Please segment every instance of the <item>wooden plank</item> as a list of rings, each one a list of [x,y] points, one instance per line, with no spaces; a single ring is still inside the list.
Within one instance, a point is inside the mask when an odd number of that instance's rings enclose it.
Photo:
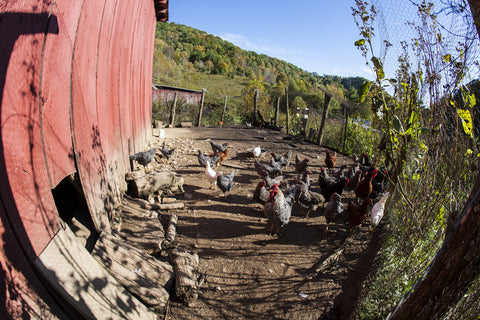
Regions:
[[[130,292],[134,294],[149,306],[164,307],[169,299],[169,294],[168,292],[173,284],[173,279],[174,275],[172,266],[140,251],[123,240],[103,232],[102,232],[92,252],[93,257],[121,284]]]
[[[169,252],[170,263],[173,265],[175,273],[175,292],[178,298],[190,306],[194,304],[198,297],[198,290],[196,278],[199,262],[199,258],[197,254],[191,254],[181,248],[177,248]]]

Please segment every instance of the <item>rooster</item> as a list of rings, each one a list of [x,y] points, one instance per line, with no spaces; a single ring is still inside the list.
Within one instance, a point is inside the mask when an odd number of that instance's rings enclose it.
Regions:
[[[331,195],[331,199],[328,203],[325,208],[325,217],[327,225],[326,224],[325,232],[328,233],[329,231],[328,227],[331,222],[345,222],[347,218],[346,212],[343,205],[341,201],[341,197],[338,193],[334,193]]]
[[[220,157],[220,156],[218,153],[212,157],[205,155],[204,154],[201,150],[198,150],[198,160],[199,164],[203,167],[206,167],[206,163],[208,162],[210,166],[210,167],[214,167],[218,161]]]
[[[327,147],[325,150],[326,155],[325,162],[327,168],[331,169],[335,167],[337,159],[337,153],[335,152],[333,156],[331,154],[329,149]]]
[[[380,222],[383,217],[385,208],[386,202],[389,197],[389,192],[386,192],[378,202],[374,204],[374,205],[371,212],[370,217],[371,230],[373,230]]]
[[[214,142],[215,141],[210,140],[210,144],[214,153],[223,152],[228,148],[229,144],[228,142],[222,144]]]
[[[361,199],[365,199],[369,197],[373,190],[372,183],[373,178],[377,175],[377,169],[373,169],[373,170],[368,171],[365,176],[358,183],[354,191],[356,196]]]
[[[174,153],[175,148],[169,149],[166,148],[166,143],[164,140],[161,150],[162,155],[166,158],[167,161],[171,159]]]
[[[310,191],[307,184],[301,180],[297,180],[296,182],[295,201],[300,207],[302,211],[305,215],[305,218],[308,218],[310,211],[316,211],[320,205],[321,205],[325,202],[325,198],[320,194],[316,192]]]
[[[149,149],[151,150],[140,152],[129,156],[131,161],[135,160],[138,163],[146,168],[150,162],[154,159],[156,151],[156,148]]]
[[[278,234],[280,233],[281,229],[285,227],[289,222],[291,216],[292,206],[294,201],[295,195],[295,185],[291,185],[285,194],[280,190],[277,184],[276,184],[271,187],[270,191],[269,200],[265,203],[264,208],[264,213],[268,220],[269,230],[271,235]]]
[[[211,167],[209,162],[206,162],[205,173],[205,175],[207,179],[210,183],[210,187],[211,189],[215,189],[215,186],[217,182],[217,174]]]
[[[357,205],[354,202],[350,201],[347,208],[348,216],[349,233],[357,226],[363,223],[367,215],[369,207],[373,204],[373,202],[369,197],[365,198],[361,204]]]
[[[325,168],[321,167],[321,171],[319,177],[319,184],[321,189],[321,193],[324,197],[326,199],[330,200],[333,193],[337,193],[340,195],[342,194],[345,187],[349,180],[348,178],[344,177],[337,180],[327,175]]]
[[[224,195],[226,197],[228,193],[232,190],[233,185],[233,181],[235,174],[235,170],[231,170],[233,171],[231,173],[227,175],[223,175],[222,171],[217,174],[217,185]]]
[[[306,159],[301,160],[298,155],[296,155],[295,160],[295,171],[298,175],[299,174],[307,170],[308,170],[309,164],[309,158],[304,158]]]
[[[253,194],[253,199],[257,202],[263,205],[269,200],[269,191],[267,186],[265,180],[263,180],[258,183],[256,188]]]

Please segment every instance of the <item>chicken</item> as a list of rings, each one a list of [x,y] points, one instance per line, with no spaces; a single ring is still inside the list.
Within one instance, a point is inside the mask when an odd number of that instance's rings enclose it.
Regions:
[[[281,162],[282,164],[282,166],[284,166],[287,168],[291,160],[292,154],[292,150],[290,150],[285,153],[286,154],[280,155],[279,155],[273,152],[271,153],[272,159],[276,162]]]
[[[130,156],[130,160],[134,160],[141,165],[145,167],[147,167],[150,162],[154,159],[156,151],[156,148],[149,149],[151,150],[141,152],[131,155]]]
[[[166,143],[164,140],[161,150],[162,155],[167,159],[167,161],[171,159],[174,153],[175,148],[169,149],[166,148]]]
[[[362,171],[366,172],[372,169],[372,165],[369,159],[369,157],[367,153],[365,152],[364,151],[361,155],[359,163],[360,163]]]
[[[345,177],[346,175],[345,170],[346,172],[347,165],[343,164],[342,166],[333,173],[333,176],[338,179],[338,178]]]
[[[285,194],[280,190],[277,184],[276,184],[271,187],[270,191],[269,200],[265,203],[264,208],[264,213],[268,220],[269,230],[271,235],[278,234],[280,233],[281,229],[285,227],[289,222],[291,215],[292,207],[294,200],[296,187],[292,184]]]
[[[215,141],[210,140],[210,144],[214,153],[223,152],[228,149],[229,143],[227,142],[222,144],[214,142]]]
[[[373,200],[377,199],[379,195],[383,193],[385,191],[385,187],[387,176],[388,178],[388,173],[386,169],[385,168],[381,168],[378,172],[376,176],[372,179],[372,191],[369,196]]]
[[[269,191],[267,186],[265,180],[263,180],[258,183],[253,195],[253,199],[257,202],[263,205],[269,200]]]
[[[304,158],[306,159],[301,160],[298,155],[296,155],[295,160],[295,172],[298,174],[308,170],[309,162],[310,161],[309,158]]]
[[[337,153],[335,152],[333,156],[331,154],[329,149],[327,147],[325,150],[326,155],[325,162],[327,168],[331,169],[335,167],[337,158]]]
[[[348,185],[347,183],[347,188],[351,190],[355,190],[359,182],[362,177],[362,172],[363,171],[359,170],[349,179]]]
[[[306,171],[305,171],[299,174],[297,174],[297,179],[295,180],[300,180],[306,183],[307,187],[310,187],[310,181],[311,181],[310,177],[312,173],[312,171],[310,170]]]
[[[296,180],[295,202],[299,205],[301,209],[303,214],[305,214],[305,218],[308,218],[310,211],[316,211],[320,205],[321,205],[325,202],[325,198],[320,194],[309,190],[308,186],[305,182],[301,180]]]
[[[258,158],[260,155],[262,151],[260,146],[258,146],[252,149],[254,150],[252,151],[255,158]]]
[[[373,169],[373,170],[368,171],[364,177],[358,182],[357,186],[354,191],[356,196],[361,199],[365,199],[369,197],[372,191],[372,180],[377,174],[377,169]]]
[[[229,151],[229,149],[226,149],[224,152],[220,151],[217,153],[219,156],[219,158],[216,164],[217,167],[222,165],[223,161],[227,158]],[[212,157],[215,157],[216,154],[213,153],[208,156]]]
[[[224,195],[225,197],[232,189],[233,185],[233,181],[235,174],[235,170],[232,170],[230,174],[224,176],[222,172],[217,173],[217,185]]]
[[[368,212],[369,207],[373,204],[373,202],[370,198],[366,197],[360,205],[356,205],[354,202],[350,201],[347,208],[348,216],[349,234],[352,230],[352,229],[361,224],[365,219]]]
[[[259,175],[262,175],[262,171],[265,171],[269,177],[275,177],[281,174],[282,172],[281,166],[271,166],[258,162],[255,158],[254,163],[255,167],[257,170]]]
[[[214,167],[218,161],[220,157],[220,156],[218,153],[212,157],[205,155],[204,154],[201,150],[198,150],[198,160],[199,164],[203,167],[207,167],[206,166],[207,161],[210,165],[210,167]]]
[[[266,183],[266,187],[270,188],[272,186],[275,184],[281,185],[279,184],[281,184],[283,180],[283,176],[281,175],[277,176],[273,178],[269,176],[265,170],[262,170],[260,174],[263,178]]]
[[[371,212],[370,217],[371,230],[373,230],[380,222],[383,217],[386,203],[389,196],[389,192],[386,192],[378,202],[374,204],[374,205]]]
[[[207,179],[210,183],[210,188],[215,189],[215,186],[217,182],[217,174],[211,167],[209,162],[206,162],[205,173],[205,175]]]
[[[321,167],[321,171],[319,177],[319,183],[321,190],[320,192],[324,197],[329,202],[333,193],[338,193],[340,196],[343,192],[343,190],[349,181],[349,179],[345,177],[339,179],[335,179],[327,175],[325,168]]]
[[[328,233],[329,231],[329,226],[332,222],[336,223],[341,222],[339,223],[343,223],[347,220],[347,215],[343,205],[341,201],[341,197],[338,193],[334,193],[331,195],[331,199],[328,203],[325,208],[325,218],[327,224],[325,228],[325,232]]]

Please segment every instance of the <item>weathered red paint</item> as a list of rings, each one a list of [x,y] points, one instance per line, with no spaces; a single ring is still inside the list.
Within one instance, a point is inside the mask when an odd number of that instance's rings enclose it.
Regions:
[[[77,171],[97,231],[108,227],[108,215],[126,189],[124,175],[129,169],[129,153],[144,150],[151,135],[151,86],[154,36],[157,11],[152,0],[121,1],[117,0],[96,1],[92,0],[26,0],[9,2],[2,10],[0,21],[0,174],[2,181],[0,188],[0,260],[4,283],[0,283],[0,298],[8,313],[21,317],[25,303],[45,318],[50,314],[66,318],[58,309],[31,264],[62,226],[51,191],[64,177]],[[17,286],[23,289],[15,298],[10,296]],[[163,7],[163,18],[169,15]]]
[[[178,95],[177,99],[181,100],[188,104],[199,105],[201,100],[202,91],[192,90],[167,86],[153,85],[152,90],[152,97],[153,101],[161,101],[162,103],[166,103],[174,100],[175,93],[179,94]]]

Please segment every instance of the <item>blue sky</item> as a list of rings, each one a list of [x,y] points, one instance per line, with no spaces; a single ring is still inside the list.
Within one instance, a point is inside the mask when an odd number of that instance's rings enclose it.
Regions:
[[[321,75],[357,76],[372,78],[371,73],[365,64],[365,59],[353,44],[360,38],[358,30],[354,22],[351,7],[355,5],[353,0],[300,0],[296,2],[280,0],[248,0],[240,1],[218,0],[171,0],[169,4],[169,22],[186,25],[220,37],[246,50],[250,50],[287,61],[309,72],[316,72]]]

